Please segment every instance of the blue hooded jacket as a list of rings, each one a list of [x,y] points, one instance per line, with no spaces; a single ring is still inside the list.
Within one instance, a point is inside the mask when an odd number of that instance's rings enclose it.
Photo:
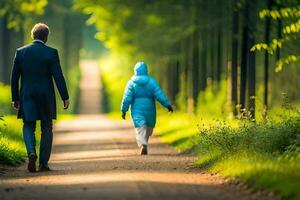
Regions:
[[[135,74],[128,82],[126,87],[121,105],[121,111],[126,113],[131,105],[131,114],[135,128],[141,127],[145,126],[154,128],[156,121],[156,111],[155,100],[157,100],[165,107],[170,106],[170,102],[166,96],[163,92],[159,85],[153,78],[148,75],[147,65],[143,62],[138,62],[135,66],[134,70]]]

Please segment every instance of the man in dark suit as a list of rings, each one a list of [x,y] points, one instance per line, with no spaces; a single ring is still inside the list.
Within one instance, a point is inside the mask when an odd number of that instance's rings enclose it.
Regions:
[[[28,168],[30,172],[36,172],[36,162],[37,158],[35,136],[36,121],[41,119],[41,138],[39,158],[39,171],[50,171],[48,164],[51,152],[53,135],[52,130],[52,120],[56,118],[56,101],[53,80],[54,79],[64,105],[64,109],[67,109],[69,105],[69,96],[64,77],[60,65],[58,53],[56,49],[49,47],[45,45],[48,39],[49,29],[47,25],[42,23],[37,23],[30,32],[34,42],[16,50],[11,79],[11,84],[12,102],[13,106],[18,112],[18,118],[23,119],[23,135],[29,159]],[[19,89],[19,79],[21,79],[21,86]]]

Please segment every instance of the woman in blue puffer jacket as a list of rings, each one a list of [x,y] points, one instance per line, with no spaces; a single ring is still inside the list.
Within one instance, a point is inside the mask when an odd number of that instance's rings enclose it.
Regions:
[[[155,126],[156,120],[156,109],[155,100],[157,100],[165,107],[171,112],[173,112],[172,107],[168,99],[162,90],[157,82],[153,78],[148,75],[147,65],[143,62],[139,62],[134,66],[134,71],[135,75],[128,82],[126,87],[121,105],[122,117],[125,120],[127,110],[131,107],[131,114],[134,125],[136,129],[136,138],[138,146],[141,148],[141,155],[147,155],[147,150],[148,140],[152,133]]]

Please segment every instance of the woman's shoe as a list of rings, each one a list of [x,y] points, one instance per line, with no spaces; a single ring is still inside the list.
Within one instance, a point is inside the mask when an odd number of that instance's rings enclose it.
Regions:
[[[142,155],[147,155],[148,153],[147,149],[147,145],[142,145],[140,153]]]

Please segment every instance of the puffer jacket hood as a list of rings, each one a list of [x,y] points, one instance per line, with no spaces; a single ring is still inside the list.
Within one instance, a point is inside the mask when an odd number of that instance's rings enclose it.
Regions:
[[[140,85],[144,85],[148,83],[149,79],[147,65],[143,62],[139,62],[135,65],[134,70],[135,75],[132,77],[132,81],[137,84]]]
[[[136,76],[141,76],[148,75],[148,71],[147,66],[144,62],[138,62],[135,66],[134,68],[134,72]]]

